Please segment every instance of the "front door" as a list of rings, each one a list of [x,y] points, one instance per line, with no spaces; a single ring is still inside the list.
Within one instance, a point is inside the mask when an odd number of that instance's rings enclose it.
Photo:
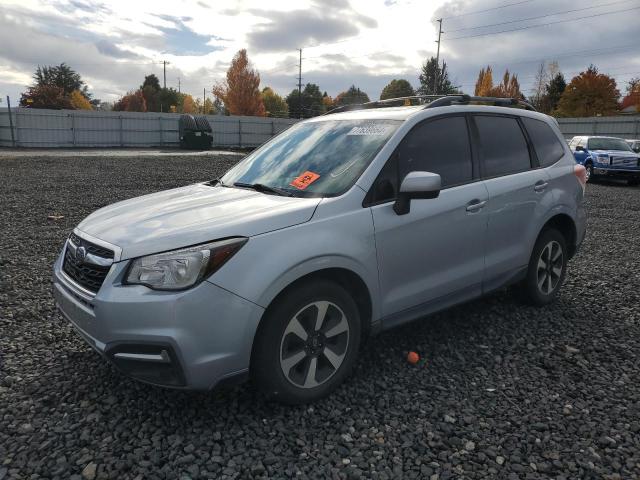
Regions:
[[[483,182],[479,181],[473,162],[466,117],[462,115],[433,118],[419,124],[409,132],[383,170],[373,187],[372,210],[378,261],[382,311],[384,317],[396,315],[408,310],[418,311],[423,307],[460,295],[471,297],[480,293],[484,266],[484,254],[487,219],[485,206],[488,200],[487,190]],[[411,171],[426,171],[439,174],[443,182],[439,198],[412,200],[409,214],[397,215],[393,209],[393,201],[402,178]]]

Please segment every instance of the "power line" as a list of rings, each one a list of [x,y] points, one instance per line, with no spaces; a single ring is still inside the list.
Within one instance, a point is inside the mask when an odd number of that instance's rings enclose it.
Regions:
[[[583,11],[591,9],[604,7],[622,3],[627,3],[634,0],[622,0],[613,2],[586,7],[575,9],[552,13],[538,16],[530,17],[514,20],[491,24],[482,25],[473,27],[457,28],[459,29],[450,30],[446,33],[451,33],[468,30],[473,30],[503,25],[544,18],[552,16]]]
[[[640,9],[640,6],[614,11],[601,13],[587,16],[579,17],[551,22],[520,27],[512,29],[486,33],[462,36],[449,38],[450,41],[463,39],[494,35],[528,29],[546,26],[584,19],[592,18],[635,10]]]
[[[509,7],[523,4],[531,2],[535,0],[523,0],[521,1],[502,5],[486,9],[469,12],[455,15],[442,17],[442,19],[447,19],[458,18],[464,16],[473,15],[477,14],[496,10]]]

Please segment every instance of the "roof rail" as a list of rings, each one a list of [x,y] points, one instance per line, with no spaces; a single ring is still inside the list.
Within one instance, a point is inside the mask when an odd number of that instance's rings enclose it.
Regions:
[[[431,108],[443,106],[459,105],[463,105],[471,103],[488,103],[495,106],[516,107],[521,107],[527,110],[536,111],[536,109],[529,103],[521,99],[513,98],[494,97],[472,96],[465,94],[459,95],[450,95],[441,97],[427,104],[424,108]]]
[[[374,108],[404,105],[408,102],[417,100],[424,104],[424,108],[430,108],[455,105],[463,105],[471,103],[488,103],[497,106],[506,106],[521,107],[527,110],[537,111],[531,104],[520,99],[512,98],[472,96],[465,94],[452,94],[450,95],[422,95],[408,96],[368,102],[361,104],[351,104],[338,107],[327,112],[322,115],[327,115],[341,112]]]
[[[428,100],[435,100],[443,97],[443,95],[414,95],[412,96],[408,96],[372,101],[360,104],[353,104],[337,107],[325,113],[324,115],[348,111],[382,107],[399,106],[404,106],[407,101],[410,102],[416,100],[421,101],[423,105]],[[399,104],[401,105],[394,105]]]

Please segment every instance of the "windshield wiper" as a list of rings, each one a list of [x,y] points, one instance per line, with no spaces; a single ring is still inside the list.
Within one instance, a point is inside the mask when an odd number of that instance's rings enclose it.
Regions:
[[[227,187],[229,185],[226,185],[220,178],[216,178],[210,181],[205,183],[205,184],[210,186],[214,186],[218,185],[223,187]]]
[[[294,197],[293,193],[283,189],[276,187],[272,187],[264,184],[258,183],[252,183],[254,184],[239,182],[235,182],[233,186],[244,188],[249,188],[255,190],[259,192],[276,194],[281,196]]]

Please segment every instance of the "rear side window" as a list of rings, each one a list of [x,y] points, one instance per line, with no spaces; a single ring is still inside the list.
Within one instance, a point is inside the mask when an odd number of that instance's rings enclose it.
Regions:
[[[526,171],[532,167],[527,143],[519,124],[516,118],[496,116],[483,116],[479,115],[474,117],[478,130],[479,138],[483,156],[483,177],[492,177],[506,175]]]
[[[453,116],[424,122],[415,127],[403,140],[399,148],[399,171],[401,180],[408,173],[414,171],[425,171],[440,174],[443,188],[468,182],[473,179],[471,150],[466,120],[463,116]]]
[[[564,149],[559,139],[550,127],[544,122],[539,120],[523,117],[522,120],[532,142],[541,167],[546,167],[556,163],[564,154]]]

